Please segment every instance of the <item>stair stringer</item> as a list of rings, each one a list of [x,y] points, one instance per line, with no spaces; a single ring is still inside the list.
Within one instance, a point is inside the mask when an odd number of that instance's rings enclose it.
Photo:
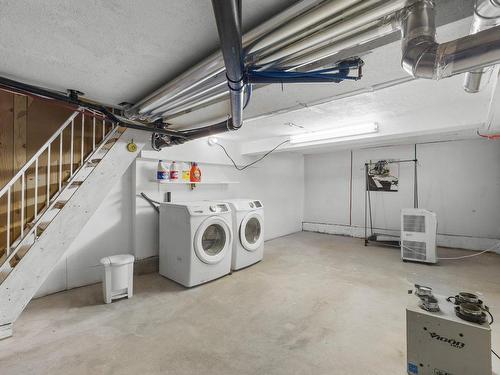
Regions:
[[[107,194],[132,163],[149,140],[150,134],[140,130],[127,129],[76,191],[70,199],[17,265],[0,285],[0,338],[7,337],[12,334],[12,325],[19,316],[70,246],[82,229],[106,198]],[[138,149],[134,152],[128,151],[126,145],[132,138]]]

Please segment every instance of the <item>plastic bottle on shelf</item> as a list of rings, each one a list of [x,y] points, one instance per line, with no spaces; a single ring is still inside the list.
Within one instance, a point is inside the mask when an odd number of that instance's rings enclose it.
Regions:
[[[185,182],[190,182],[190,170],[191,166],[190,163],[185,162],[183,163],[182,164],[182,181]]]
[[[163,162],[163,160],[159,160],[157,168],[157,171],[156,178],[158,182],[163,183],[169,180],[169,171],[165,166]]]
[[[174,161],[172,161],[170,168],[170,181],[174,182],[178,182],[179,180],[179,168],[176,162]]]
[[[201,170],[196,162],[193,162],[191,167],[190,174],[190,182],[201,182],[201,178],[202,174],[201,175]]]

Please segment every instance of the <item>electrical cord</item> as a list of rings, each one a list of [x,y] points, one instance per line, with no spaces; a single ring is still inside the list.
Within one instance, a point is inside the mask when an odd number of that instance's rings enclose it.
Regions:
[[[500,242],[499,242],[492,247],[478,253],[464,256],[458,257],[443,257],[445,258],[439,257],[436,259],[441,260],[457,260],[469,258],[481,255],[485,253],[490,252],[493,250],[494,250],[499,247],[500,243]]]
[[[490,325],[494,323],[494,318],[489,309],[489,307],[485,306],[483,306],[485,307],[481,309],[486,312],[490,317],[490,321],[489,323]]]
[[[478,253],[465,256],[457,257],[439,257],[436,259],[441,260],[458,260],[463,259],[470,258],[481,255],[494,250],[500,246],[500,242],[490,248],[485,250]],[[410,251],[413,253],[417,253],[417,251],[413,249],[403,245],[400,245],[405,249]],[[387,246],[399,248],[401,246],[392,245],[388,244],[384,244],[384,246]]]
[[[218,143],[215,144],[221,147],[224,152],[228,158],[229,158],[233,165],[236,170],[240,171],[244,170],[247,168],[254,165],[262,160],[277,149],[284,144],[289,142],[289,140],[286,140],[280,143],[272,149],[265,153],[263,156],[256,160],[244,166],[238,167],[233,158],[231,157],[226,149],[222,144]]]
[[[246,97],[245,102],[243,108],[244,110],[248,105],[252,96],[253,90],[253,85],[251,84],[247,84],[245,87],[245,91]]]
[[[500,360],[500,356],[492,349],[491,348],[491,352]]]

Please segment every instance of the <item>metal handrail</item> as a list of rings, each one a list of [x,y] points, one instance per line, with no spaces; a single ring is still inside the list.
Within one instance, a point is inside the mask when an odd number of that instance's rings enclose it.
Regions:
[[[29,236],[35,233],[40,220],[48,210],[52,208],[57,198],[66,187],[63,187],[62,170],[63,162],[62,158],[63,146],[63,134],[66,129],[70,128],[70,173],[68,179],[69,182],[83,167],[89,158],[98,151],[114,132],[116,128],[113,123],[111,130],[106,134],[106,121],[103,121],[102,139],[100,140],[98,148],[96,145],[96,124],[94,116],[92,124],[92,147],[89,155],[85,157],[84,153],[85,123],[85,113],[79,108],[68,117],[68,118],[58,129],[30,159],[11,179],[0,191],[0,200],[7,194],[6,254],[3,261],[0,265],[0,270],[4,269],[4,265],[9,262],[14,257],[24,240]],[[34,166],[35,169],[34,174],[34,216],[30,223],[34,225],[26,232],[24,227],[28,224],[25,220],[26,198],[25,200],[26,178],[26,172]],[[11,242],[11,232],[12,226],[11,220],[12,200],[13,186],[21,180],[20,219],[20,235]],[[38,211],[39,186],[38,182],[39,166],[39,158],[47,151],[46,182],[46,203],[42,210]],[[51,185],[50,177],[51,171],[51,153],[52,143],[58,139],[59,137],[58,151],[59,149],[58,172],[58,189],[51,198],[51,193],[50,189]],[[81,113],[81,151],[80,165],[76,168],[73,167],[74,157],[74,134],[75,118]]]

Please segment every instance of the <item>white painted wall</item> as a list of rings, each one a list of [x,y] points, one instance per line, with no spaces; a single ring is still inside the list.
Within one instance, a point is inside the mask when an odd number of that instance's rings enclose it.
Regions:
[[[500,238],[500,152],[498,144],[492,141],[477,140],[466,140],[421,144],[417,144],[418,172],[418,190],[420,207],[435,211],[438,217],[439,244],[474,249],[488,248]],[[305,155],[305,186],[304,229],[359,236],[363,234],[364,222],[364,163],[369,160],[384,159],[412,159],[414,155],[414,145],[383,147],[352,151],[352,211],[349,210],[350,173],[351,165],[350,161],[351,151],[347,150],[330,153]],[[399,231],[400,208],[413,206],[413,163],[400,164],[400,181],[399,192],[371,192],[374,227],[386,230]]]
[[[67,257],[63,258],[37,293],[37,297],[63,290],[99,282],[103,271],[98,262],[104,256],[122,253],[134,254],[138,260],[158,255],[158,214],[141,198],[135,196],[143,191],[154,199],[163,201],[166,190],[171,189],[173,201],[236,198],[250,197],[262,200],[265,208],[265,238],[269,239],[300,231],[302,227],[302,214],[304,194],[304,157],[299,154],[281,154],[271,155],[255,166],[241,172],[234,169],[220,148],[209,147],[205,140],[199,140],[159,152],[151,151],[143,152],[143,156],[171,160],[204,161],[200,164],[204,181],[236,181],[240,184],[228,185],[200,185],[191,191],[188,185],[159,185],[154,181],[157,165],[156,160],[142,158],[136,161],[108,195],[106,200],[70,247]],[[222,140],[239,165],[255,160],[255,157],[241,157],[238,145]]]

